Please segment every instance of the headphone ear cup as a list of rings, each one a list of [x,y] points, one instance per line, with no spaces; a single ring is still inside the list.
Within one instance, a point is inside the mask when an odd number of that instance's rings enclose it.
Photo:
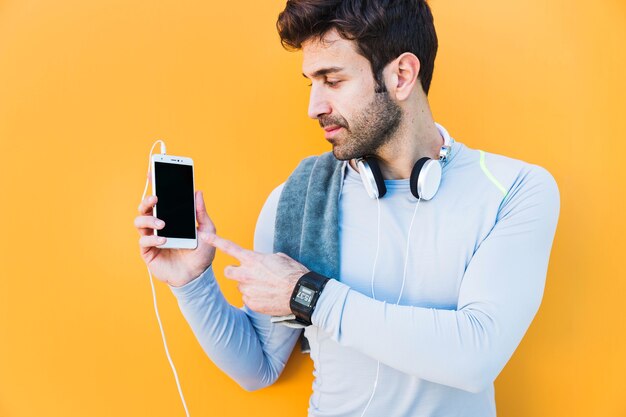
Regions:
[[[360,162],[365,165],[365,169],[361,169],[361,178],[367,190],[369,188],[368,183],[371,186],[375,184],[378,196],[370,194],[370,198],[382,198],[386,193],[386,188],[382,174],[379,165],[377,161],[374,157],[363,157]],[[369,195],[369,189],[368,192]]]
[[[442,167],[439,161],[424,157],[417,162],[412,172],[410,184],[411,192],[416,198],[424,200],[431,200],[437,192],[441,181],[442,173]]]
[[[418,199],[420,198],[418,187],[418,183],[421,171],[424,164],[431,159],[427,157],[423,157],[416,162],[412,170],[410,180],[410,190],[414,197]]]
[[[376,183],[378,190],[378,198],[382,198],[386,193],[386,188],[380,167],[375,157],[369,157],[366,159],[370,167]]]

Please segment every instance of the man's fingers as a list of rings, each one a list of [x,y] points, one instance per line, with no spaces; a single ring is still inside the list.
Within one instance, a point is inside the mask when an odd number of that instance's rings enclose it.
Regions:
[[[226,239],[220,237],[215,234],[208,233],[203,235],[204,240],[213,246],[225,253],[237,259],[241,262],[247,262],[252,261],[258,258],[257,253],[240,247],[240,246]]]
[[[161,220],[153,216],[137,216],[134,220],[134,225],[137,229],[140,235],[154,235],[154,229],[160,230],[164,227],[165,223]]]
[[[142,215],[151,215],[153,211],[153,207],[155,206],[157,201],[157,197],[155,196],[147,196],[140,204],[138,208],[139,213]]]
[[[243,266],[239,266],[229,265],[224,268],[224,274],[227,278],[243,283],[248,282],[251,277],[252,279],[250,272],[247,268]]]
[[[196,218],[198,222],[200,230],[206,230],[214,233],[215,229],[213,223],[208,214],[204,200],[202,191],[196,191],[195,197],[196,203]]]
[[[161,245],[165,243],[167,238],[154,235],[144,235],[140,237],[139,242],[140,247],[145,248],[153,247]]]

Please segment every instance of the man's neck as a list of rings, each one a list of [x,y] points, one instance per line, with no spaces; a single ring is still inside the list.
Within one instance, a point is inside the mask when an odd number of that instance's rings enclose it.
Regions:
[[[429,112],[424,112],[422,118],[418,117],[399,130],[396,138],[377,152],[376,156],[378,160],[382,175],[384,179],[409,179],[414,165],[420,158],[427,157],[438,160],[439,150],[444,143],[444,141]],[[358,171],[354,160],[350,160],[350,164],[354,169]]]

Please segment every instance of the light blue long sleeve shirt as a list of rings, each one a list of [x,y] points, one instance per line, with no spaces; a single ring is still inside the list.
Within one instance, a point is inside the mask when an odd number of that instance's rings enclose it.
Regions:
[[[388,192],[380,201],[380,244],[377,265],[372,274],[377,244],[377,201],[368,197],[358,173],[345,161],[339,206],[340,276],[327,282],[305,334],[310,343],[315,375],[308,416],[359,417],[373,393],[378,361],[380,365],[377,388],[365,415],[370,416],[467,416],[488,417],[496,415],[493,382],[518,346],[540,305],[560,207],[558,186],[549,172],[537,165],[469,148],[456,140],[449,162],[444,166],[441,185],[433,200],[419,202],[411,235],[407,236],[417,200],[409,193],[409,179],[385,180]],[[224,299],[210,266],[200,277],[182,287],[172,288],[182,311],[207,355],[247,391],[271,385],[281,373],[301,331],[269,322],[271,317],[232,306]],[[271,192],[258,218],[254,240],[254,250],[272,254],[276,211],[283,183]],[[400,302],[396,304],[402,287],[407,239],[410,243],[406,279]],[[442,136],[448,133],[438,124]]]

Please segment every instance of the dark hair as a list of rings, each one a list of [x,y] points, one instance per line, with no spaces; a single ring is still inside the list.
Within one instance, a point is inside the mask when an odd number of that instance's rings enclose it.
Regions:
[[[312,38],[322,39],[325,33],[332,29],[336,29],[342,38],[356,41],[358,52],[370,62],[378,91],[385,91],[382,72],[386,65],[403,53],[410,52],[416,55],[420,62],[419,77],[424,92],[428,94],[431,81],[438,44],[431,11],[425,0],[288,0],[285,8],[278,16],[277,27],[283,47],[289,50],[301,49],[302,43]]]

